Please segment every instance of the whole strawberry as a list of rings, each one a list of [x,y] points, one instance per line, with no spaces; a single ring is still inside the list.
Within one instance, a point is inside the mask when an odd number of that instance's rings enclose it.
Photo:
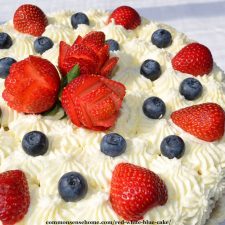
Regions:
[[[67,114],[75,125],[79,127],[85,127],[92,130],[105,130],[113,126],[118,116],[119,111],[121,107],[123,99],[125,95],[125,89],[124,85],[120,83],[98,75],[81,75],[70,82],[63,90],[61,99],[62,101],[62,105]]]
[[[113,172],[111,183],[110,196],[110,201],[115,212],[124,219],[130,221],[137,221],[143,219],[144,214],[150,209],[156,206],[160,205],[164,205],[167,201],[168,195],[166,186],[160,177],[153,172],[147,169],[132,164],[126,163],[119,163],[115,168]]]
[[[224,128],[225,118],[224,111],[218,104],[214,103],[205,103],[197,105],[196,105],[181,109],[172,113],[171,118],[174,123],[185,131],[196,137],[205,141],[210,142],[218,140],[223,136],[224,132]]]
[[[120,25],[122,25],[124,28],[133,30],[134,29],[141,24],[141,18],[137,11],[131,7],[127,6],[121,6],[117,8],[111,13],[111,14],[108,20],[109,23],[113,21],[111,20],[114,20],[115,24]]]
[[[26,214],[28,210],[30,203],[30,197],[28,185],[25,174],[22,171],[18,170],[12,170],[0,174],[0,220],[3,224],[4,225],[12,225],[16,223],[22,219]]]
[[[34,5],[28,4],[23,4],[25,5],[21,5],[16,11],[13,18],[14,28],[20,32],[23,33],[29,34],[35,36],[41,36],[44,31],[45,31],[45,27],[48,25],[48,21],[46,16],[42,10],[38,7]]]
[[[5,89],[2,95],[3,99],[7,102],[8,106],[15,110],[19,112],[27,113],[31,113],[35,114],[44,112],[50,109],[55,103],[57,99],[60,84],[60,80],[59,75],[55,67],[47,60],[35,56],[31,56],[19,62],[13,64],[10,69],[10,72],[5,81]]]
[[[191,43],[186,46],[180,50],[177,54],[172,60],[172,65],[174,69],[179,71],[183,73],[187,73],[192,75],[195,76],[202,76],[211,72],[213,67],[213,59],[210,50],[205,46],[201,44],[197,43]]]

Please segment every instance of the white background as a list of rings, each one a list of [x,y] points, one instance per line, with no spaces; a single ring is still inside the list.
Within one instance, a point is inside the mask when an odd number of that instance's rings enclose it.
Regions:
[[[86,10],[91,8],[102,9],[113,9],[121,4],[133,6],[135,8],[139,11],[141,15],[151,20],[155,20],[164,22],[173,26],[178,30],[184,32],[191,38],[207,46],[211,49],[214,59],[221,68],[225,71],[225,0],[32,0],[28,1],[20,0],[0,0],[0,22],[2,22],[11,19],[16,8],[22,4],[27,3],[35,4],[42,8],[43,11],[48,12],[57,11],[67,9],[78,11]]]

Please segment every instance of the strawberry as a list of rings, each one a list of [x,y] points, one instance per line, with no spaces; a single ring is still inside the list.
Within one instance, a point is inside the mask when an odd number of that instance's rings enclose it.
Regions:
[[[118,116],[118,114],[122,104],[122,101],[125,95],[125,87],[120,83],[106,78],[98,75],[83,75],[76,78],[69,83],[63,90],[61,99],[62,101],[62,105],[67,114],[75,125],[79,127],[85,127],[89,129],[96,130],[105,130],[113,126]]]
[[[110,201],[115,212],[124,219],[130,221],[137,221],[143,219],[143,215],[150,209],[156,206],[160,205],[164,205],[167,201],[168,195],[166,186],[163,181],[158,175],[151,171],[145,168],[141,167],[128,163],[119,163],[115,168],[112,175],[110,194]]]
[[[0,174],[0,221],[2,221],[3,225],[12,225],[23,219],[27,212],[30,204],[30,198],[29,189],[25,174],[22,171],[18,170],[12,170]]]
[[[210,50],[205,46],[201,44],[197,43],[191,43],[186,46],[180,50],[177,54],[172,60],[172,65],[174,69],[179,71],[183,73],[187,73],[192,75],[195,76],[202,76],[211,72],[213,67],[213,59]]]
[[[171,118],[174,123],[185,131],[196,137],[205,141],[210,142],[218,140],[223,136],[224,132],[224,126],[225,118],[224,111],[218,104],[214,103],[204,103],[202,104],[196,105],[184,108],[176,111],[171,114]]]
[[[109,46],[105,42],[105,35],[103,32],[99,32],[93,31],[84,36],[85,37],[78,36],[72,46],[67,45],[63,40],[60,44],[59,56],[58,63],[60,71],[64,77],[76,64],[80,66],[80,74],[97,74],[105,76],[110,76],[113,69],[117,64],[118,58],[116,57],[109,59],[110,56],[109,51]]]
[[[13,64],[10,69],[10,72],[5,81],[5,89],[2,95],[4,99],[7,103],[9,107],[19,112],[28,113],[40,113],[49,110],[55,103],[57,99],[60,84],[60,80],[59,75],[55,67],[47,60],[35,56],[31,56],[19,62]]]
[[[21,5],[16,11],[13,19],[14,27],[17,31],[35,36],[41,36],[44,31],[45,31],[45,27],[48,25],[48,21],[46,16],[42,10],[38,7],[34,5],[28,4],[23,4],[25,5]]]
[[[124,28],[133,30],[134,29],[141,24],[141,18],[137,11],[131,7],[127,6],[121,6],[117,8],[116,8],[111,14],[108,20],[108,23],[112,22],[113,19],[116,25],[122,25]]]

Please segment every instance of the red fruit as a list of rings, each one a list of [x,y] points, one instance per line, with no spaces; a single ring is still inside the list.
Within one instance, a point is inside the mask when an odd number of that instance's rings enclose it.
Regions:
[[[137,11],[134,9],[128,6],[120,6],[113,11],[108,20],[109,24],[114,18],[115,24],[120,25],[122,25],[124,28],[133,30],[134,29],[141,24],[141,18]]]
[[[25,5],[21,5],[16,11],[13,18],[14,28],[20,32],[28,34],[35,36],[41,36],[44,31],[45,31],[45,27],[48,25],[48,21],[46,16],[42,10],[38,7],[34,5],[28,4],[23,4]]]
[[[78,77],[73,80],[63,89],[62,96],[62,105],[65,110],[67,114],[75,125],[79,127],[85,127],[89,129],[96,130],[105,130],[113,126],[118,116],[118,114],[122,104],[122,101],[125,95],[125,87],[120,83],[103,77],[98,75],[83,75]]]
[[[101,69],[100,73],[102,76],[109,77],[109,76],[117,63],[119,59],[118,57],[114,57],[110,59],[103,65],[103,67]]]
[[[113,68],[116,64],[118,60],[116,58],[108,62],[109,58],[109,46],[105,44],[105,36],[103,32],[98,32],[94,31],[89,33],[83,38],[79,36],[77,38],[72,46],[67,45],[64,41],[60,43],[60,49],[58,62],[59,68],[63,76],[65,76],[77,63],[80,68],[80,74],[97,74],[101,75],[102,74],[105,76],[109,76]],[[104,66],[107,65],[107,68]],[[100,71],[103,70],[103,72]]]
[[[28,185],[25,174],[22,171],[18,170],[12,170],[0,174],[0,220],[3,224],[4,225],[12,225],[23,219],[27,212],[30,204],[30,198]]]
[[[172,59],[172,65],[174,69],[184,73],[192,74],[194,76],[202,76],[211,72],[213,67],[213,59],[210,50],[205,46],[201,44],[197,43],[191,43],[186,46],[178,52],[176,56]]]
[[[57,99],[60,84],[60,80],[59,75],[55,67],[48,60],[38,57],[34,56],[30,56],[24,60],[13,64],[11,67],[10,72],[5,81],[5,89],[2,95],[4,99],[7,103],[9,107],[19,112],[28,113],[40,113],[49,110],[55,103]]]
[[[181,109],[172,113],[171,116],[172,120],[174,123],[185,131],[191,134],[196,137],[205,141],[210,142],[217,140],[218,140],[223,136],[224,132],[224,126],[225,118],[224,111],[218,104],[214,103],[204,103],[202,104],[196,105]]]
[[[151,171],[142,167],[127,163],[119,163],[115,168],[113,172],[111,183],[110,196],[110,201],[115,212],[124,219],[130,221],[137,221],[143,219],[144,214],[150,209],[156,206],[160,205],[164,205],[167,201],[168,195],[166,186],[163,181],[158,175]]]

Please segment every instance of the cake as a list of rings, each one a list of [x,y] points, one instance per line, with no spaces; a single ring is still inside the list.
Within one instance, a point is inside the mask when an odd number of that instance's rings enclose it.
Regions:
[[[23,205],[25,213],[16,220],[8,215],[8,220],[3,221],[5,214],[16,204],[8,206],[0,204],[0,219],[4,224],[29,225],[40,225],[59,221],[58,224],[68,221],[80,221],[86,224],[108,221],[127,223],[132,220],[148,224],[193,225],[217,224],[222,221],[224,205],[223,194],[225,190],[225,154],[224,119],[225,98],[224,73],[215,63],[208,48],[191,40],[184,34],[167,25],[141,18],[134,9],[125,6],[117,8],[113,13],[100,10],[90,10],[84,13],[78,13],[79,19],[74,18],[75,11],[64,11],[51,14],[47,16],[36,6],[20,6],[30,8],[37,10],[39,17],[36,25],[32,15],[27,16],[29,22],[22,26],[15,18],[21,11],[21,7],[15,12],[14,19],[0,26],[0,31],[10,35],[5,48],[0,50],[0,58],[11,57],[16,61],[10,61],[11,68],[4,77],[1,73],[0,86],[1,96],[0,100],[1,118],[0,145],[0,199],[4,199],[5,171],[14,171],[23,182],[12,183],[17,186],[23,185],[21,194],[14,198],[27,199]],[[88,62],[92,59],[86,47],[79,53],[78,67],[66,64],[63,49],[70,49],[76,39],[76,45],[89,46],[86,42],[90,34],[103,37],[110,49],[110,59],[101,63],[102,67],[95,70],[98,75],[81,75],[76,78],[63,89],[61,98],[63,107],[58,106],[49,111],[44,107],[52,108],[56,101],[60,81],[55,74],[59,74],[62,81],[72,69],[72,76],[77,76],[78,71],[85,74],[90,68],[84,62]],[[39,106],[31,105],[29,96],[24,100],[25,93],[16,103],[17,96],[9,97],[16,82],[13,78],[19,68],[25,72],[24,62],[39,65],[44,73],[48,72],[54,79],[54,88],[42,80],[48,90],[39,94],[46,99],[45,104]],[[74,95],[73,91],[87,81],[86,89],[82,87],[82,93],[87,91],[93,79],[105,87],[99,92],[111,97],[106,101],[100,102],[87,117],[92,120],[87,123],[86,110],[82,116],[77,116],[80,112],[72,110],[68,98]],[[73,201],[63,190],[63,178],[71,172],[79,173],[82,188],[80,198]],[[142,208],[142,201],[133,206],[134,193],[140,187],[145,190],[144,182],[147,191],[159,195],[152,206],[148,205],[138,212],[132,211],[132,207]],[[42,153],[29,152],[25,136],[35,132],[44,139],[45,147]],[[105,146],[110,135],[114,135],[111,141],[120,141],[119,150]],[[39,36],[43,36],[46,49],[34,44]],[[76,103],[82,109],[85,100],[80,96]],[[105,117],[111,109],[113,117],[109,119]],[[103,48],[109,49],[102,44],[102,48],[98,48],[96,52],[104,52]],[[149,197],[143,193],[143,205]],[[112,101],[115,97],[116,108],[112,108]],[[170,150],[169,142],[175,145],[175,149]],[[124,185],[131,196],[127,199]],[[20,106],[20,102],[26,103],[30,107]],[[39,109],[38,113],[31,113],[35,107]],[[29,74],[39,74],[38,69]],[[52,95],[50,101],[45,95]],[[124,195],[124,203],[119,195]],[[21,79],[28,73],[23,72]],[[100,111],[104,105],[106,111]],[[128,190],[131,185],[135,189]],[[122,207],[130,201],[130,205]],[[48,83],[53,82],[49,77]],[[192,62],[187,66],[188,60]],[[98,119],[94,120],[93,115]]]

